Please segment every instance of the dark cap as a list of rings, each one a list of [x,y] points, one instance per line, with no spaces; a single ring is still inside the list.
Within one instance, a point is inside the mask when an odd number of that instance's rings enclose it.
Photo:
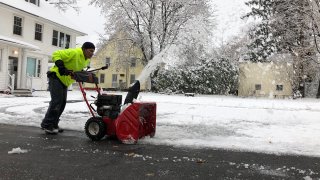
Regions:
[[[82,46],[82,49],[95,49],[95,45],[93,43],[89,42],[85,42]]]

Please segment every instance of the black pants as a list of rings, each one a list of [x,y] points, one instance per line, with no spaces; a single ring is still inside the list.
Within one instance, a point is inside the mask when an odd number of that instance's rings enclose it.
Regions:
[[[51,97],[51,100],[45,116],[43,120],[42,119],[41,127],[44,128],[57,128],[60,119],[59,119],[65,108],[67,97],[67,87],[56,77],[55,73],[50,72],[48,73],[49,83],[49,89]]]

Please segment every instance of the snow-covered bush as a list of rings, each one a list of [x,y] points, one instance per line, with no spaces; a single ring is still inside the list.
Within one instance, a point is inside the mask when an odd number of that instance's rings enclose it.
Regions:
[[[187,93],[210,94],[228,94],[235,91],[237,87],[238,75],[237,68],[226,59],[202,59],[194,64],[196,65],[185,67],[187,66],[177,67],[170,67],[166,69],[162,69],[158,70],[153,74],[152,81],[152,90],[156,92],[173,93]]]

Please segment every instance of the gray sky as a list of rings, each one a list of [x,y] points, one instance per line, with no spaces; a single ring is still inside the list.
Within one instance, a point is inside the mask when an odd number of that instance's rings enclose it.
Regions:
[[[104,24],[105,20],[103,16],[100,13],[100,9],[93,6],[88,6],[88,0],[78,0],[78,5],[80,8],[80,12],[78,15],[74,10],[70,9],[65,13],[69,18],[69,19],[73,21],[75,25],[79,27],[82,31],[88,34],[88,36],[81,37],[77,38],[77,44],[82,44],[83,42],[90,41],[94,43],[98,43],[99,35],[97,34],[103,34],[104,30]]]
[[[243,26],[245,26],[246,22],[246,21],[240,19],[249,9],[244,3],[249,0],[212,0],[213,4],[217,5],[217,25],[218,23],[217,29],[214,34],[218,37],[217,38],[224,41],[228,39],[228,37],[239,34],[240,33]]]

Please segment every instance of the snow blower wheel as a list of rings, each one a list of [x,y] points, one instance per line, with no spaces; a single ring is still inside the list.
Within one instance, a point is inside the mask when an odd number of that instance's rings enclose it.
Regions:
[[[104,137],[105,136],[106,126],[102,119],[103,118],[93,117],[89,119],[88,119],[85,125],[85,132],[88,137],[93,141],[98,141]]]

